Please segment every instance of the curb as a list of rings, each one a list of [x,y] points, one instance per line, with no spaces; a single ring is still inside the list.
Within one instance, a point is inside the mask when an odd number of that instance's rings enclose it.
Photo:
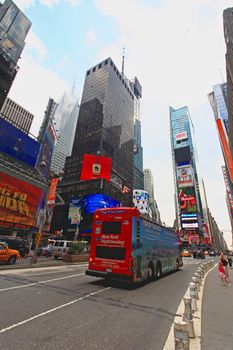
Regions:
[[[37,263],[32,264],[18,265],[10,265],[0,266],[0,271],[11,270],[17,270],[22,269],[35,268],[52,267],[66,266],[79,265],[83,265],[84,263],[85,262],[66,263],[62,262],[60,263],[52,264],[47,263],[43,264]]]
[[[195,334],[196,332],[195,338],[189,338],[190,345],[187,349],[192,350],[200,350],[201,348],[201,320],[202,304],[203,294],[206,278],[210,271],[211,271],[215,268],[217,264],[215,263],[214,262],[214,266],[209,269],[205,274],[202,280],[202,284],[200,287],[199,295],[199,299],[197,301],[197,309],[198,309],[193,316],[193,323],[195,330]],[[165,344],[163,348],[163,350],[175,350],[174,328],[174,323],[177,321],[181,321],[183,316],[184,308],[183,298],[189,294],[189,288],[191,287],[188,287],[176,312],[173,323],[170,330]],[[183,347],[179,349],[184,349],[185,349],[185,347],[183,348]]]

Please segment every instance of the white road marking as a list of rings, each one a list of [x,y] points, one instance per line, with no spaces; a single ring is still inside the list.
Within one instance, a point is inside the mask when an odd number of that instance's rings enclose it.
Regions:
[[[41,284],[43,284],[56,281],[72,278],[79,276],[85,275],[83,274],[85,273],[81,273],[79,274],[71,275],[63,277],[47,280],[37,282],[24,285],[17,286],[5,288],[4,289],[0,289],[0,292],[12,290],[16,289],[29,287]]]
[[[105,291],[111,288],[112,287],[107,287],[105,288],[95,292],[93,292],[84,296],[67,303],[61,305],[52,309],[46,311],[31,317],[27,319],[12,325],[7,327],[0,330],[0,334],[10,330],[17,327],[25,324],[38,318],[46,315],[51,313],[68,306],[73,304],[79,301],[86,299],[91,296]]]
[[[2,270],[0,271],[0,275],[17,274],[25,274],[29,272],[34,272],[34,273],[43,271],[45,273],[49,273],[50,270],[52,274],[55,271],[59,271],[65,269],[72,269],[82,267],[86,267],[89,265],[87,264],[83,264],[81,265],[73,265],[49,266],[39,267],[35,267],[23,268],[25,267],[14,269]]]

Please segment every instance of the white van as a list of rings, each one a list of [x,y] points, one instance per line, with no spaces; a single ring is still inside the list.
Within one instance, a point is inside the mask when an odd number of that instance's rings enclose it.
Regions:
[[[63,258],[66,253],[67,255],[70,246],[71,246],[72,241],[62,240],[56,240],[53,246],[53,252],[54,258],[55,260],[59,258]]]

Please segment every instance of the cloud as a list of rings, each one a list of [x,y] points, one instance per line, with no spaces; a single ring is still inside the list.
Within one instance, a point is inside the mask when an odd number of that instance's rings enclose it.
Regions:
[[[93,46],[95,44],[96,38],[96,33],[92,30],[91,30],[87,32],[85,38],[86,46],[89,47]]]
[[[103,14],[112,18],[112,24],[116,26],[118,34],[116,41],[101,49],[97,55],[98,61],[110,56],[120,68],[122,47],[126,47],[125,60],[125,73],[129,78],[137,76],[143,87],[142,109],[142,141],[144,149],[144,167],[150,167],[155,177],[155,192],[162,217],[172,225],[175,216],[174,209],[174,192],[169,131],[169,105],[176,109],[187,105],[190,111],[196,134],[196,138],[201,146],[198,150],[200,160],[202,164],[202,176],[218,173],[216,183],[212,182],[212,185],[218,183],[219,189],[218,194],[212,186],[209,206],[221,228],[224,224],[224,220],[229,223],[225,202],[225,190],[223,181],[219,182],[220,175],[219,158],[223,160],[219,145],[216,154],[209,167],[209,153],[204,154],[203,150],[208,150],[208,143],[218,144],[213,115],[206,94],[212,90],[213,85],[221,82],[221,77],[219,71],[225,72],[225,55],[226,51],[223,30],[223,8],[232,7],[232,0],[200,0],[192,1],[182,0],[178,1],[168,0],[152,3],[136,0],[119,1],[96,0],[96,7]],[[225,207],[225,217],[220,214],[219,203]],[[209,124],[205,125],[203,121],[208,119]],[[122,12],[121,1],[124,9]]]
[[[14,1],[15,3],[20,9],[21,10],[23,11],[24,10],[35,4],[35,0],[16,0]]]
[[[9,96],[11,98],[29,111],[34,114],[34,120],[30,132],[36,136],[42,122],[47,104],[50,96],[57,101],[59,101],[64,92],[69,90],[69,86],[55,73],[45,68],[34,59],[26,54],[23,54],[22,60],[19,64],[20,68],[10,91]]]
[[[71,61],[69,57],[65,55],[61,60],[58,65],[59,68],[62,69],[66,67]]]
[[[71,5],[71,6],[75,6],[79,5],[82,1],[83,0],[67,0],[65,1]]]
[[[53,6],[58,4],[59,2],[59,0],[40,0],[40,3],[45,6],[52,8]]]
[[[37,57],[42,60],[46,58],[47,54],[47,49],[46,47],[41,40],[34,32],[30,30],[27,36],[25,41],[27,45],[27,49],[35,52]]]

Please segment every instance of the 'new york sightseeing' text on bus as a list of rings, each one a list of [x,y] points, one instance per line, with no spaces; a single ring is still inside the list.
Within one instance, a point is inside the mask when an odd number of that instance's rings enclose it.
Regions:
[[[92,238],[89,260],[89,267],[85,274],[100,277],[109,277],[113,279],[136,282],[148,281],[159,278],[162,274],[177,270],[183,265],[179,250],[178,242],[178,238],[174,230],[168,228],[157,224],[152,221],[140,216],[140,212],[135,208],[129,208],[119,207],[121,208],[101,209],[97,210],[94,215]]]

